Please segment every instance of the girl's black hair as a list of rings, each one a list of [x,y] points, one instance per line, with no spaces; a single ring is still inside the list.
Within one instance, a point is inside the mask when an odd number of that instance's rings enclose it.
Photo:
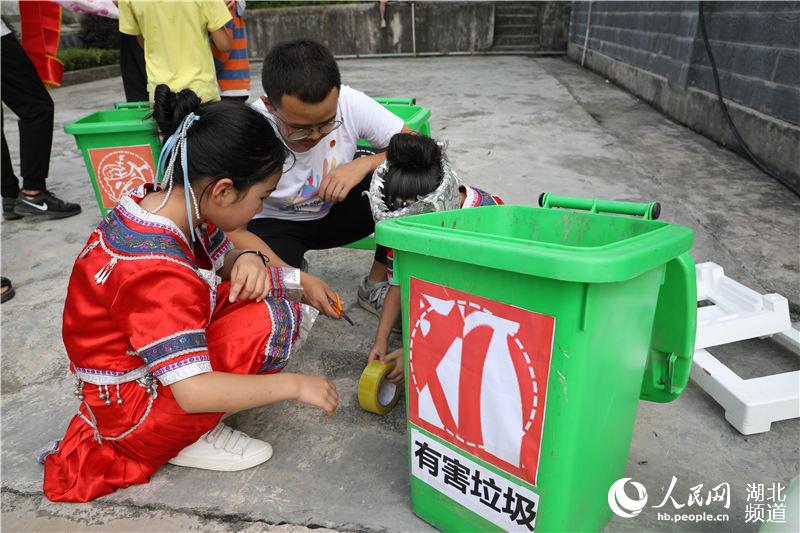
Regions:
[[[165,141],[177,130],[186,116],[193,111],[200,118],[192,124],[187,133],[188,148],[189,180],[193,183],[207,176],[213,179],[230,178],[236,191],[245,191],[251,186],[282,170],[288,151],[266,118],[246,104],[228,101],[203,103],[191,89],[185,89],[175,94],[163,83],[155,88],[153,110],[152,114]],[[182,185],[182,170],[178,156],[174,171],[176,185]]]
[[[387,153],[388,168],[384,176],[384,200],[389,210],[395,210],[404,207],[407,203],[436,190],[442,182],[442,149],[434,140],[426,136],[408,133],[397,133],[390,140]]]

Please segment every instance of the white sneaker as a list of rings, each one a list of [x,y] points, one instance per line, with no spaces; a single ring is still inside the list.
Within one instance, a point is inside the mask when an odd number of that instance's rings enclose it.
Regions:
[[[273,449],[269,443],[255,439],[220,422],[217,426],[199,438],[195,443],[188,446],[168,462],[174,465],[219,471],[240,471],[256,466],[269,460],[273,454]]]

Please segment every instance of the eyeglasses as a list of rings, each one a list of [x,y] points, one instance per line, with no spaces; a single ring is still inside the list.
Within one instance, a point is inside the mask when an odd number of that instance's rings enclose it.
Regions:
[[[285,140],[294,142],[304,140],[311,136],[316,131],[322,137],[326,136],[336,130],[343,124],[343,120],[335,118],[318,126],[312,126],[300,128],[295,128],[287,123],[287,121],[278,114],[276,109],[271,112],[278,119],[283,127],[281,133]],[[341,112],[340,106],[337,105],[338,116],[343,118]]]

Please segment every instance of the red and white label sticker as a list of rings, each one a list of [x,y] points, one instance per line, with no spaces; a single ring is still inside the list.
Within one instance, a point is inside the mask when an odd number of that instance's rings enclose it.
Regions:
[[[535,486],[538,468],[555,323],[555,318],[413,278],[410,282],[409,396],[408,403],[410,422]]]
[[[138,145],[125,147],[97,148],[88,150],[98,185],[102,202],[105,208],[113,208],[120,199],[142,185],[153,182],[155,175],[155,166],[150,145]]]

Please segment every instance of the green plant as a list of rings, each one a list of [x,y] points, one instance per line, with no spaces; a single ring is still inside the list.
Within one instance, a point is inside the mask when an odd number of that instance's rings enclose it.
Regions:
[[[57,53],[57,58],[63,62],[65,71],[71,71],[119,63],[120,52],[116,49],[109,50],[96,48],[64,48]]]

